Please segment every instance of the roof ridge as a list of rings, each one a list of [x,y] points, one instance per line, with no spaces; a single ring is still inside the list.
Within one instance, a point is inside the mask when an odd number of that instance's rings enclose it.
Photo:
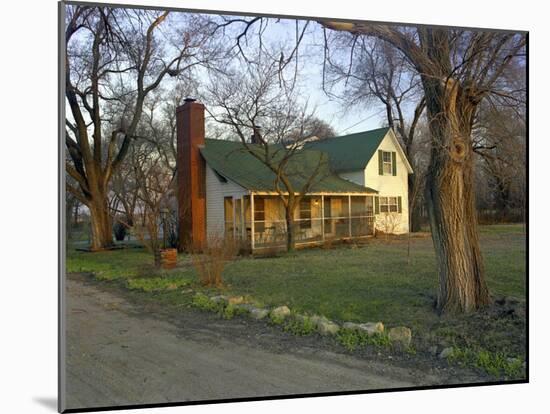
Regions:
[[[315,142],[321,142],[334,139],[343,138],[352,136],[357,135],[383,130],[389,130],[392,128],[388,126],[386,127],[382,127],[369,130],[362,131],[354,133],[342,135],[339,135],[331,137],[324,138],[317,141],[312,141]]]

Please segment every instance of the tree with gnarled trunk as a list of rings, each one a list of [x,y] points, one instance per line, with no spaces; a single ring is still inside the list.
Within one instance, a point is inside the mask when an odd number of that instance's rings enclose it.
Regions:
[[[479,244],[474,193],[474,182],[472,128],[480,102],[487,96],[509,96],[508,91],[501,89],[500,79],[512,60],[524,56],[526,40],[524,35],[510,33],[421,27],[400,28],[370,23],[351,23],[320,21],[326,29],[350,32],[355,35],[374,37],[386,42],[400,51],[420,75],[425,98],[431,139],[431,154],[426,183],[426,195],[439,276],[437,307],[440,312],[472,311],[491,302],[484,276],[483,262]]]
[[[525,70],[526,36],[521,33],[390,25],[365,22],[342,22],[318,19],[318,23],[322,26],[325,40],[325,62],[328,57],[327,31],[349,32],[358,39],[362,37],[376,38],[397,50],[406,60],[420,79],[424,96],[431,141],[430,160],[426,177],[425,192],[437,261],[439,280],[437,307],[440,312],[454,311],[463,312],[477,309],[491,302],[484,276],[483,263],[479,245],[474,190],[474,166],[472,130],[480,103],[485,99],[515,100],[514,91],[504,80],[512,62],[520,62],[519,66]],[[269,23],[268,17],[226,19],[219,27],[237,26],[242,28],[236,38],[237,50],[247,58],[242,46],[253,25],[260,25],[256,35],[261,38],[262,31]],[[303,24],[301,29],[296,21],[296,45],[289,54],[281,55],[279,67],[282,71],[295,59],[297,68],[298,51],[309,23]]]
[[[105,7],[67,6],[65,41],[66,46],[65,89],[68,112],[65,142],[70,159],[66,164],[66,172],[76,184],[67,180],[67,190],[89,208],[91,220],[91,250],[97,250],[113,245],[112,226],[108,200],[110,182],[114,173],[121,165],[135,136],[148,95],[158,87],[166,76],[177,77],[196,66],[210,64],[216,48],[207,47],[211,31],[208,22],[192,14],[183,24],[183,30],[160,31],[159,27],[169,18],[169,12],[120,9]]]

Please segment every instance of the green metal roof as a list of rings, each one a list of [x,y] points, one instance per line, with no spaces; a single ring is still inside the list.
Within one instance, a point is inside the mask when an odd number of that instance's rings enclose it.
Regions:
[[[376,151],[381,142],[390,129],[388,127],[367,131],[310,142],[305,145],[306,148],[318,150],[328,154],[332,171],[337,173],[355,171],[364,169]]]
[[[248,190],[260,192],[276,192],[276,174],[261,161],[249,152],[241,142],[223,140],[205,139],[205,146],[201,149],[201,153],[210,167],[220,175],[238,184]],[[341,178],[336,175],[331,171],[327,154],[317,150],[299,150],[289,158],[288,163],[285,167],[285,172],[291,181],[295,191],[299,191],[311,176],[316,175],[309,192],[317,193],[376,193],[376,190],[361,186]],[[270,158],[276,166],[285,154],[283,147],[278,145],[271,145],[270,150]],[[249,144],[248,146],[260,156],[264,154],[263,146]],[[284,189],[282,182],[279,188]]]

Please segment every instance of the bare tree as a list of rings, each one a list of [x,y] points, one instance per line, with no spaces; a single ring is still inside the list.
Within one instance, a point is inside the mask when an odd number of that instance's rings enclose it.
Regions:
[[[515,110],[511,108],[482,105],[474,133],[474,150],[480,157],[480,172],[487,184],[485,197],[492,211],[492,220],[505,221],[512,219],[524,219],[524,210],[526,190],[526,126],[524,117],[517,114]]]
[[[197,16],[190,15],[183,19],[175,17],[172,23],[181,30],[159,30],[165,21],[170,20],[168,12],[163,12],[102,7],[68,6],[65,36],[66,48],[66,101],[69,109],[67,118],[66,145],[71,160],[66,163],[66,172],[78,185],[67,182],[67,190],[87,206],[90,212],[92,233],[91,248],[95,250],[110,246],[112,242],[112,232],[108,201],[110,181],[127,154],[139,124],[146,99],[161,83],[166,76],[182,76],[195,67],[211,63],[212,56],[217,52],[216,47],[209,47],[211,29],[208,22]]]
[[[424,112],[426,103],[424,97],[420,77],[410,65],[406,58],[391,46],[379,40],[366,37],[358,37],[348,33],[339,33],[330,39],[327,46],[330,53],[325,62],[326,68],[323,81],[326,89],[330,87],[331,91],[344,84],[338,95],[348,109],[352,110],[358,106],[372,105],[377,106],[382,105],[387,123],[394,131],[407,157],[411,161],[414,173],[408,175],[409,211],[411,213],[410,228],[413,232],[420,230],[419,205],[420,191],[416,186],[419,182],[415,162],[415,139],[417,126]]]
[[[483,261],[479,246],[474,191],[474,166],[472,129],[480,102],[488,96],[515,99],[502,83],[503,75],[514,60],[521,60],[525,53],[526,38],[523,34],[422,27],[398,27],[369,23],[351,23],[320,21],[324,27],[331,30],[348,32],[358,36],[366,36],[380,39],[393,47],[401,53],[420,76],[425,98],[431,138],[431,155],[427,178],[426,194],[439,275],[439,288],[437,306],[439,311],[468,311],[476,309],[490,302],[490,296],[484,277]]]
[[[285,209],[286,233],[286,245],[288,252],[295,249],[295,211],[303,196],[324,177],[328,169],[328,159],[323,154],[302,149],[304,139],[311,135],[307,134],[317,121],[312,111],[308,110],[307,104],[298,100],[298,91],[295,82],[288,83],[282,82],[279,62],[266,60],[262,62],[248,62],[227,76],[210,83],[205,99],[211,104],[210,115],[215,121],[230,126],[246,151],[265,165],[274,175],[274,184]]]

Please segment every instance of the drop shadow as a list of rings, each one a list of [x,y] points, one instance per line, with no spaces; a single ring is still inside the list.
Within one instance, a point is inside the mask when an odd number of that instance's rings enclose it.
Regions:
[[[57,412],[58,407],[57,404],[57,398],[55,397],[33,397],[33,401],[55,412]]]

